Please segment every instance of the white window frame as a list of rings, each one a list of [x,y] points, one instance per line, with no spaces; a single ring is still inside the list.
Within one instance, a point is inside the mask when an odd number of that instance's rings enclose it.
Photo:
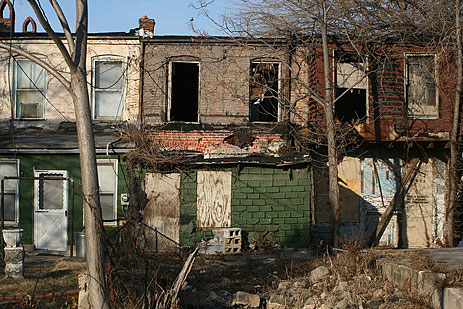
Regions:
[[[437,54],[433,53],[404,53],[404,90],[406,103],[406,107],[408,112],[408,117],[411,119],[439,119],[439,84],[438,75],[437,68],[438,70],[437,59]],[[409,83],[408,82],[409,76],[408,61],[408,57],[428,57],[431,56],[434,58],[434,81],[436,89],[435,94],[435,102],[434,109],[435,109],[432,113],[422,114],[413,113],[411,110],[409,105],[408,88]],[[419,108],[422,108],[421,104]]]
[[[171,60],[168,64],[168,85],[167,108],[167,121],[170,122],[194,123],[199,123],[200,121],[200,100],[201,94],[200,96],[201,90],[201,65],[200,61],[176,60]],[[173,63],[188,63],[197,64],[198,66],[198,99],[197,97],[198,104],[198,108],[197,121],[189,122],[179,121],[175,121],[171,120],[172,93],[172,76],[173,68],[172,70]]]
[[[92,114],[94,120],[121,120],[124,118],[126,86],[126,81],[127,63],[123,57],[117,56],[98,56],[93,58],[92,59]],[[96,89],[96,67],[99,62],[120,62],[122,75],[121,80],[121,90],[109,89]],[[114,92],[121,91],[121,96],[119,110],[120,110],[119,115],[107,117],[98,117],[96,114],[96,93],[100,91],[103,92],[107,91]]]
[[[101,191],[99,187],[99,192],[100,196],[105,194],[109,194],[113,193],[113,205],[114,215],[113,222],[104,222],[104,226],[117,226],[117,221],[118,215],[117,211],[118,203],[118,197],[117,199],[118,191],[118,160],[116,159],[97,159],[97,168],[98,170],[98,165],[112,165],[112,168],[114,172],[115,181],[114,182],[114,191]],[[101,176],[99,173],[99,183],[101,178]]]
[[[277,121],[275,122],[259,121],[251,121],[251,113],[250,106],[251,102],[251,98],[250,96],[248,100],[249,116],[249,122],[258,123],[277,123],[282,121],[283,117],[283,110],[281,105],[282,87],[282,63],[278,61],[264,60],[252,60],[249,68],[252,68],[253,63],[254,64],[274,64],[278,65],[278,92],[277,103],[278,107],[277,116]],[[250,74],[249,76],[250,80],[252,77]],[[249,84],[249,88],[250,90],[250,86]]]
[[[32,61],[28,59],[24,58],[17,58],[17,61],[14,62],[13,70],[14,90],[15,118],[22,120],[41,120],[45,119],[45,102],[47,79],[47,72],[44,68]],[[18,70],[22,70],[18,66],[18,61],[27,61],[34,65],[35,65],[41,68],[43,73],[43,84],[41,89],[38,84],[36,88],[24,88],[24,90],[18,87]],[[41,93],[42,97],[41,108],[41,112],[42,116],[34,118],[21,117],[20,107],[20,103],[18,101],[18,91],[27,91],[35,91]]]
[[[19,222],[19,180],[16,180],[15,192],[14,193],[15,199],[14,203],[15,213],[15,217],[14,221],[6,221],[5,219],[5,225],[10,226],[17,226]],[[20,163],[19,159],[13,160],[15,159],[9,160],[11,159],[0,159],[0,164],[3,164],[7,163],[11,164],[12,163],[16,165],[16,169],[17,175],[19,175],[19,171]],[[9,190],[5,190],[5,195],[13,193],[13,192]],[[0,180],[3,176],[5,175],[0,175]],[[1,192],[1,187],[0,189],[0,194]]]

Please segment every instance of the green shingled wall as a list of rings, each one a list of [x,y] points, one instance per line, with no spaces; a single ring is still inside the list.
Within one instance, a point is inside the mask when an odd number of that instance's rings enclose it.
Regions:
[[[305,247],[309,244],[310,232],[310,175],[307,168],[295,169],[285,169],[269,167],[244,167],[240,172],[237,168],[219,169],[232,172],[232,189],[231,226],[242,228],[246,233],[268,231],[273,232],[277,243],[291,247]],[[181,186],[181,200],[180,241],[182,245],[191,246],[203,239],[209,239],[213,235],[208,231],[200,231],[196,224],[196,171],[191,171],[182,175]]]

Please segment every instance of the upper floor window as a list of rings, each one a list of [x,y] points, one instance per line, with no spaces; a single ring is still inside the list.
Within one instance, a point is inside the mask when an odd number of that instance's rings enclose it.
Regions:
[[[116,119],[121,118],[123,107],[122,84],[123,86],[122,61],[107,60],[102,61],[94,61],[94,86],[93,90],[94,106],[94,119]]]
[[[6,223],[13,224],[18,222],[19,214],[19,181],[15,179],[6,179],[4,182],[4,200],[5,204],[4,213]],[[0,160],[0,179],[5,176],[9,176],[18,177],[18,169],[19,161],[15,160],[6,160],[4,161]],[[3,207],[1,204],[1,199],[0,202],[0,206]],[[1,187],[0,192],[1,194]]]
[[[436,80],[436,70],[435,55],[431,55],[406,55],[406,91],[408,110],[409,116],[413,118],[438,118],[438,92]]]
[[[16,114],[17,118],[26,119],[39,119],[44,117],[44,101],[45,79],[45,71],[43,68],[29,60],[21,59],[16,61]]]
[[[279,78],[280,64],[275,62],[251,62],[250,81],[250,121],[275,122],[279,121],[279,101],[280,85]]]
[[[336,99],[335,104],[335,116],[338,120],[348,122],[365,121],[367,114],[367,79],[365,71],[365,63],[359,61],[357,56],[344,55],[336,62],[335,79],[335,95]]]
[[[198,122],[199,106],[198,102],[199,94],[199,62],[189,62],[177,61],[175,62],[170,62],[169,89],[169,98],[168,109],[169,121]]]

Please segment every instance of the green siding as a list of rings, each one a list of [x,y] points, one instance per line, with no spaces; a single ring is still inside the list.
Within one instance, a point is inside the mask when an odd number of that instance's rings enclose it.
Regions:
[[[232,172],[232,187],[231,226],[242,228],[246,233],[257,232],[273,232],[277,243],[291,247],[307,247],[310,239],[310,176],[307,168],[299,169],[284,169],[268,167],[244,167],[240,172],[235,168],[213,169],[215,170],[228,171]],[[181,198],[180,243],[187,246],[191,246],[203,239],[208,239],[213,236],[210,231],[201,231],[197,228],[196,219],[196,170],[182,174],[181,185]]]
[[[8,155],[1,155],[0,158],[5,159],[19,159],[20,176],[29,177],[34,177],[34,170],[64,170],[68,171],[68,176],[74,178],[74,203],[75,207],[74,214],[74,232],[82,230],[83,221],[82,204],[81,177],[79,155],[73,154],[67,154],[57,155],[53,154],[41,155],[31,155],[21,154],[16,156]],[[24,244],[33,244],[33,180],[20,180],[19,187],[19,226],[24,229]],[[117,211],[118,218],[125,217],[120,204],[120,194],[124,193],[128,193],[128,179],[123,179],[127,174],[126,169],[126,165],[119,156],[110,156],[111,159],[118,159],[118,166]],[[70,233],[71,219],[71,188],[69,183],[68,216],[68,241],[70,241]],[[108,159],[108,156],[97,156],[98,159]]]

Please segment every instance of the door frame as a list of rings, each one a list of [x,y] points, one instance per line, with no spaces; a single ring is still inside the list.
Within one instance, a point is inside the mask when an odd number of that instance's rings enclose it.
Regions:
[[[34,180],[33,209],[33,240],[34,248],[37,249],[54,250],[52,249],[42,248],[38,248],[38,240],[37,238],[38,234],[37,230],[38,226],[37,222],[38,218],[37,214],[41,212],[56,212],[64,212],[64,223],[65,227],[64,230],[65,250],[66,252],[69,239],[68,234],[68,223],[69,205],[68,201],[69,197],[68,186],[68,180],[63,179],[63,209],[59,210],[39,210],[39,185],[40,179]],[[42,173],[51,177],[59,177],[68,178],[68,170],[34,170],[34,177],[39,177]]]

